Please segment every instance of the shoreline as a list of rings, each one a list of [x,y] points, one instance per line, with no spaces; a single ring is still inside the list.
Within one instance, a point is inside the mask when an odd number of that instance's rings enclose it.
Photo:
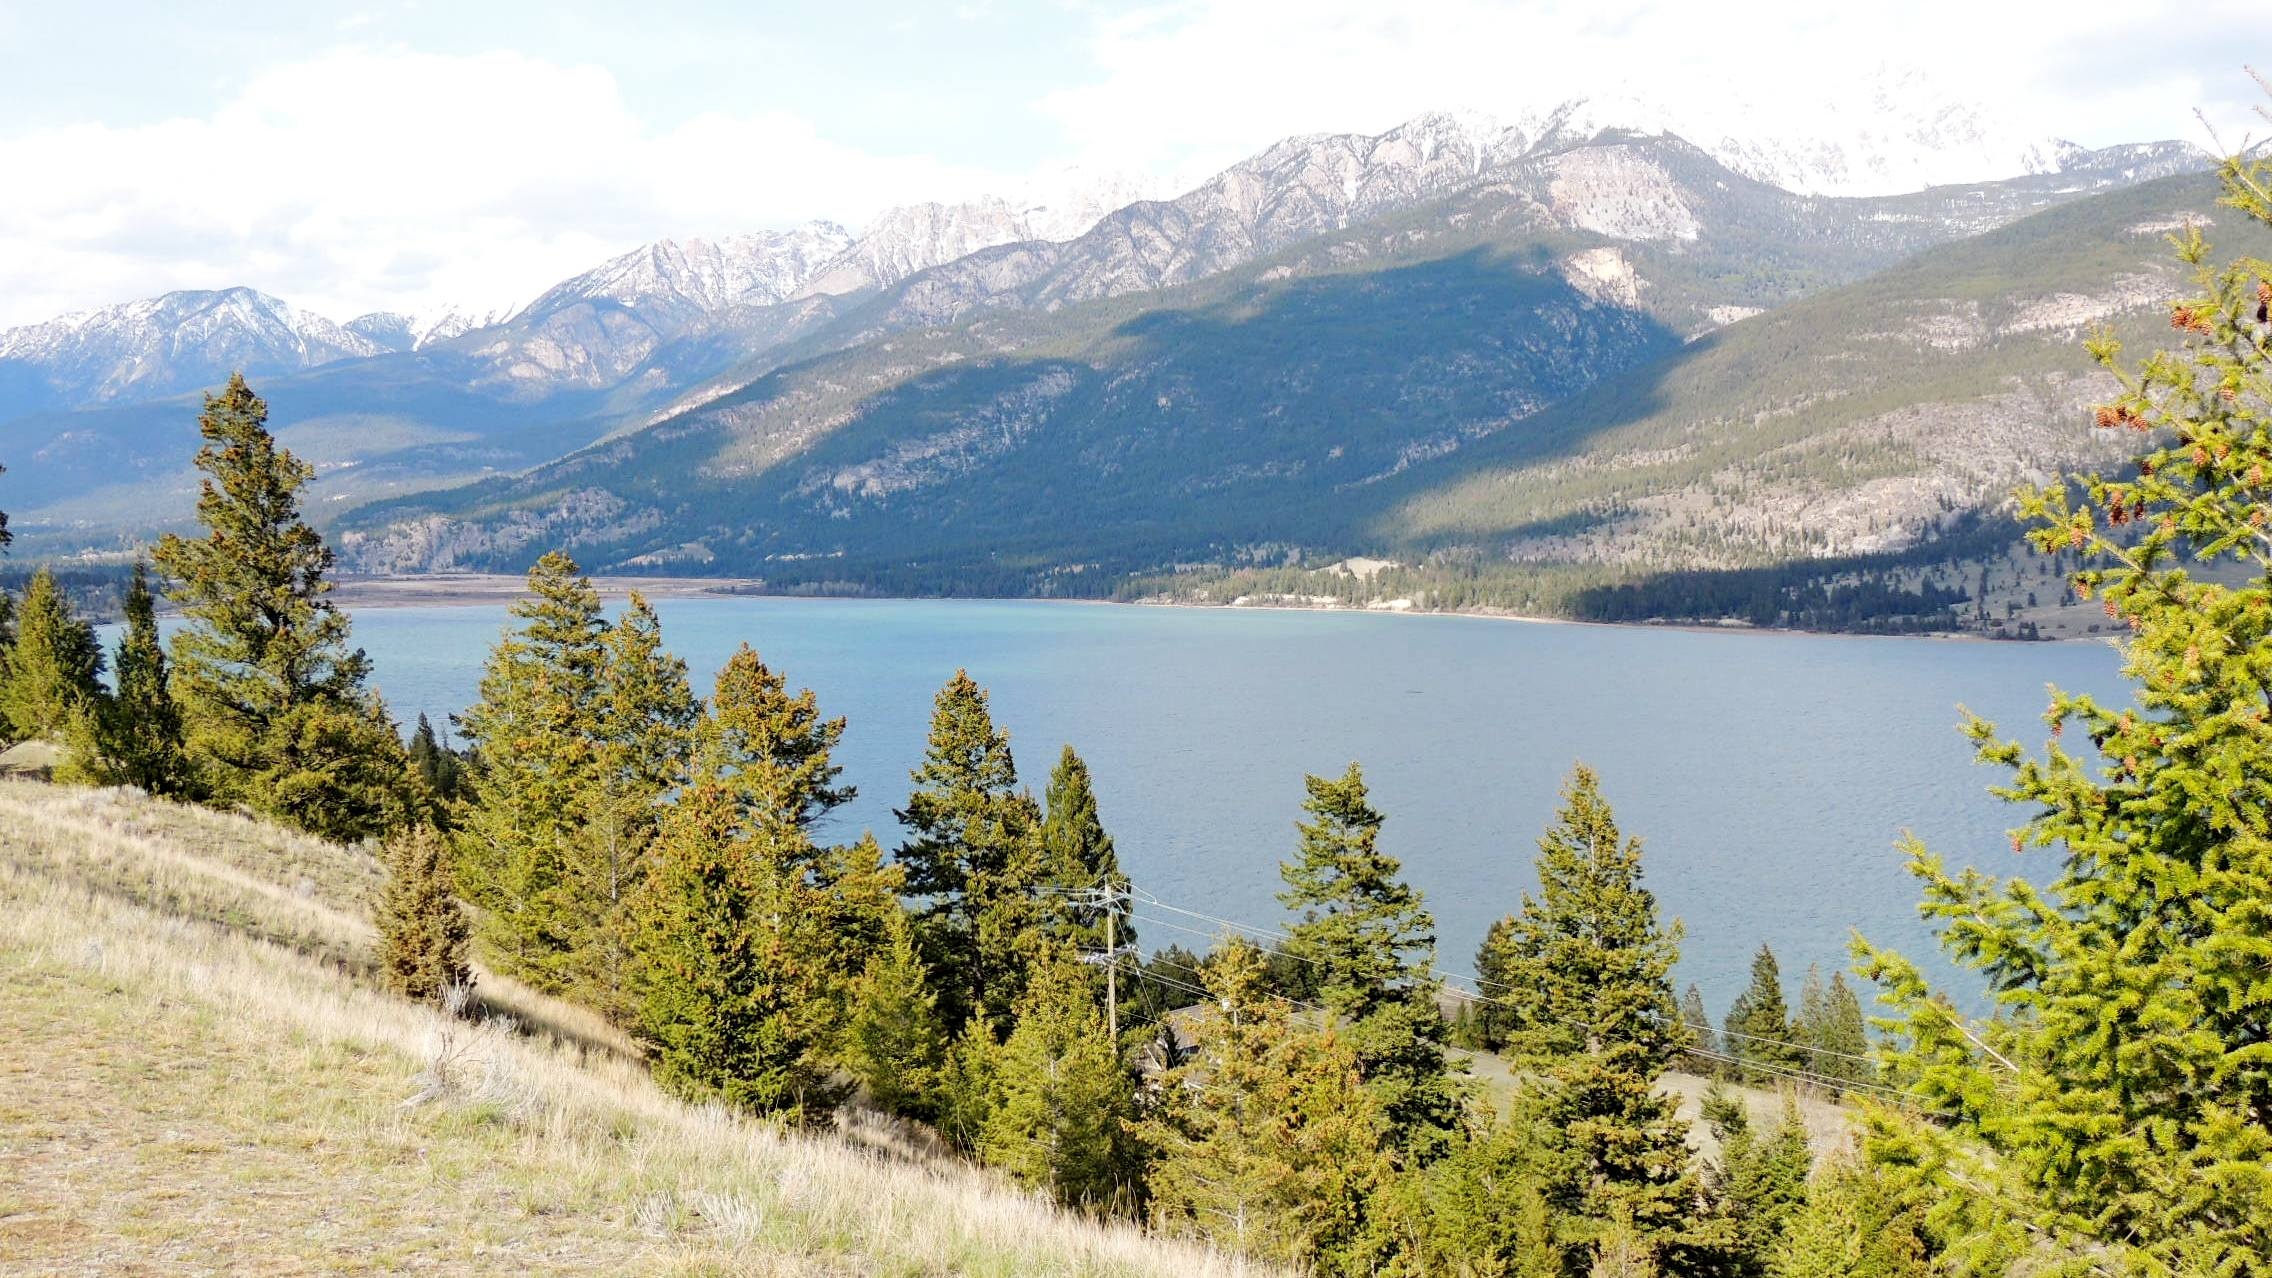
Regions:
[[[757,598],[792,601],[1010,602],[1036,604],[1140,608],[1177,608],[1210,611],[1264,611],[1461,619],[1532,625],[1594,627],[1617,630],[1651,630],[1720,635],[1792,635],[1832,639],[1891,639],[1980,643],[2110,643],[2115,636],[2069,635],[2026,641],[1997,639],[1961,630],[1882,634],[1694,622],[1605,622],[1529,615],[1490,609],[1445,610],[1281,603],[1215,603],[1168,599],[1124,600],[996,596],[804,595],[765,591],[760,579],[729,577],[650,577],[593,575],[590,580],[604,601],[616,604],[633,591],[652,599],[712,599]],[[404,575],[343,575],[334,578],[333,600],[348,609],[473,606],[508,603],[526,594],[526,578],[514,574],[453,573]]]

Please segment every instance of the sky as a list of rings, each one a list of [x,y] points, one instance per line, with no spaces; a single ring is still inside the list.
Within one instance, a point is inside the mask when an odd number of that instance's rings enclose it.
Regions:
[[[1792,136],[1816,121],[1867,119],[1873,99],[1856,86],[1893,84],[1907,105],[1961,104],[2001,136],[2106,144],[2177,137],[2205,145],[2272,133],[2243,63],[2272,70],[2272,38],[2256,0],[2200,0],[2160,11],[2151,3],[1913,0],[1902,5],[1657,3],[1652,0],[1193,0],[1116,4],[1080,0],[779,3],[322,3],[311,1],[0,3],[0,327],[181,288],[251,285],[341,321],[367,311],[510,306],[612,255],[663,236],[720,235],[828,218],[855,228],[891,204],[1050,188],[1089,174],[1136,173],[1164,187],[1188,183],[1292,133],[1382,131],[1426,110],[1465,109],[1512,117],[1573,97],[1642,97],[1733,131]]]

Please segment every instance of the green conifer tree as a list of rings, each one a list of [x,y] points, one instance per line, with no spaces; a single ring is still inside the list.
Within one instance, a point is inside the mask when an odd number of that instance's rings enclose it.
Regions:
[[[1639,840],[1623,837],[1593,771],[1580,765],[1566,786],[1557,822],[1539,841],[1540,896],[1526,896],[1504,935],[1510,1048],[1532,1073],[1523,1098],[1524,1118],[1544,1137],[1549,1205],[1570,1221],[1573,1260],[1613,1268],[1649,1262],[1699,1243],[1699,1185],[1690,1163],[1685,1127],[1654,1083],[1690,1044],[1673,997],[1670,974],[1678,955],[1679,925],[1662,926],[1653,893],[1643,887]]]
[[[795,1122],[830,1113],[838,1096],[825,1061],[830,1035],[818,954],[829,938],[818,935],[790,856],[776,842],[788,832],[748,826],[730,783],[708,768],[698,768],[664,822],[638,903],[639,1027],[654,1049],[656,1078],[685,1096],[717,1099],[754,1112],[783,1114]]]
[[[452,986],[470,989],[474,979],[467,955],[470,926],[453,888],[444,841],[431,826],[419,825],[388,840],[383,853],[387,877],[377,911],[381,970],[388,988],[420,1002],[441,1004]]]
[[[574,971],[570,959],[588,921],[573,914],[567,876],[583,850],[584,830],[603,788],[601,747],[607,624],[596,592],[567,556],[554,552],[541,557],[529,573],[529,594],[509,609],[515,622],[490,653],[480,685],[480,699],[460,720],[473,754],[467,787],[471,798],[454,833],[461,890],[482,910],[479,934],[496,969],[552,993],[568,988]]]
[[[267,408],[237,374],[222,392],[205,398],[196,465],[204,473],[197,510],[204,537],[163,536],[154,558],[186,623],[173,637],[171,683],[182,710],[187,747],[200,791],[219,801],[243,805],[320,836],[347,839],[384,834],[410,821],[418,798],[399,739],[383,708],[365,686],[371,666],[365,653],[349,646],[349,619],[330,601],[332,552],[300,513],[301,491],[313,476],[313,468],[279,446],[266,427]]]
[[[0,715],[8,720],[17,739],[64,740],[80,717],[97,713],[106,697],[100,681],[104,657],[91,625],[79,617],[51,572],[43,567],[32,576],[24,594],[4,680],[0,680]]]
[[[898,852],[909,892],[918,897],[917,931],[947,1025],[958,1031],[976,1017],[998,1034],[1007,1030],[1031,957],[1041,910],[1032,893],[1041,878],[1040,815],[1030,796],[1018,791],[1016,770],[1007,735],[994,727],[984,690],[960,670],[937,695],[925,761],[911,774],[916,786],[898,817],[911,836]]]
[[[1869,1048],[1865,1021],[1857,1000],[1840,973],[1834,973],[1827,984],[1822,981],[1819,970],[1811,966],[1803,988],[1794,1036],[1803,1054],[1801,1063],[1806,1072],[1827,1080],[1866,1082],[1875,1074],[1867,1055]]]
[[[886,1111],[912,1118],[933,1117],[948,1041],[909,921],[903,913],[893,913],[886,945],[870,952],[851,994],[838,1056],[846,1071],[864,1085],[872,1101]]]
[[[1715,1084],[1704,1098],[1702,1111],[1721,1148],[1710,1177],[1717,1208],[1728,1225],[1727,1268],[1738,1275],[1763,1275],[1777,1253],[1790,1222],[1805,1202],[1812,1155],[1808,1134],[1793,1095],[1786,1092],[1779,1122],[1765,1133],[1752,1126],[1744,1101]]]
[[[1130,882],[1121,869],[1111,838],[1102,825],[1088,767],[1070,745],[1066,745],[1044,791],[1044,817],[1040,833],[1046,883],[1062,890],[1058,899],[1069,902],[1060,908],[1052,934],[1081,953],[1102,953],[1106,946],[1106,915],[1111,914],[1113,944],[1119,947],[1133,946],[1138,938],[1130,918],[1133,908],[1125,896]],[[1102,887],[1123,894],[1110,905],[1093,905],[1067,897],[1064,893]]]
[[[145,565],[137,560],[125,600],[125,626],[114,657],[115,694],[92,701],[78,718],[72,737],[73,766],[78,775],[96,784],[133,786],[153,794],[173,797],[188,796],[191,781],[179,710],[168,684],[167,664]]]
[[[1548,1200],[1545,1170],[1537,1153],[1547,1142],[1526,1122],[1513,1118],[1489,1124],[1422,1171],[1397,1177],[1372,1211],[1374,1233],[1384,1239],[1374,1250],[1388,1254],[1382,1273],[1404,1275],[1462,1274],[1482,1278],[1566,1278],[1570,1263],[1562,1226]]]
[[[1687,987],[1681,1002],[1681,1021],[1691,1040],[1684,1063],[1687,1071],[1709,1078],[1715,1078],[1724,1074],[1723,1063],[1716,1058],[1722,1051],[1719,1039],[1713,1028],[1699,988],[1693,983]]]
[[[1768,1278],[1926,1278],[1939,1272],[1925,1222],[1926,1206],[1900,1190],[1865,1162],[1843,1157],[1819,1170],[1808,1184],[1805,1200],[1792,1214],[1767,1263]]]
[[[855,788],[836,784],[841,771],[831,757],[847,725],[843,718],[820,719],[815,695],[809,688],[789,696],[784,677],[767,667],[754,649],[744,644],[731,656],[718,675],[709,710],[736,786],[746,806],[765,821],[791,824],[810,834],[824,817],[856,796]]]
[[[1433,974],[1434,924],[1415,891],[1400,879],[1401,864],[1377,847],[1383,817],[1371,807],[1360,769],[1354,762],[1339,779],[1306,777],[1308,821],[1300,823],[1298,856],[1280,867],[1287,889],[1279,899],[1301,917],[1288,931],[1286,953],[1309,966],[1317,996],[1342,1024],[1363,1076],[1387,1119],[1392,1146],[1412,1163],[1423,1164],[1445,1151],[1463,1128],[1464,1090],[1444,1049],[1450,1032],[1437,1002],[1442,983]]]
[[[1161,1077],[1159,1102],[1134,1129],[1154,1156],[1148,1181],[1153,1218],[1165,1230],[1198,1234],[1237,1254],[1305,1267],[1316,1273],[1368,1273],[1377,1267],[1372,1212],[1394,1173],[1382,1149],[1387,1123],[1359,1075],[1355,1054],[1338,1035],[1297,1025],[1291,1007],[1266,991],[1262,954],[1250,944],[1235,939],[1218,948],[1201,971],[1212,1004],[1192,1022],[1197,1054]]]
[[[1515,920],[1508,916],[1493,921],[1487,929],[1486,935],[1475,956],[1479,1001],[1475,1003],[1474,1030],[1478,1047],[1496,1052],[1506,1045],[1511,1025],[1503,1000],[1512,987],[1506,965],[1510,933]]]
[[[1015,1027],[994,1059],[999,1085],[978,1145],[985,1160],[1066,1204],[1096,1207],[1133,1203],[1135,1173],[1125,1124],[1133,1116],[1131,1083],[1095,1001],[1089,975],[1071,955],[1059,951],[1038,963],[1019,1002]]]
[[[464,765],[460,756],[438,737],[427,715],[421,712],[406,752],[411,764],[428,791],[443,805],[453,805],[463,798]]]
[[[1817,1042],[1818,1071],[1829,1076],[1856,1083],[1873,1083],[1877,1075],[1866,1019],[1856,995],[1840,973],[1833,972],[1829,988],[1827,1016]]]
[[[1807,1057],[1796,1037],[1782,990],[1779,965],[1770,948],[1764,943],[1753,959],[1750,984],[1730,1006],[1724,1033],[1728,1054],[1740,1059],[1745,1077],[1773,1083],[1804,1069]]]
[[[685,782],[699,713],[683,661],[663,650],[659,619],[640,593],[632,592],[624,611],[602,636],[596,723],[591,725],[596,773],[595,785],[582,807],[583,828],[569,843],[562,863],[561,910],[575,923],[564,965],[565,980],[580,999],[620,1023],[630,1023],[636,1012],[628,985],[631,937],[630,898],[643,873],[666,797]]]
[[[1950,869],[1917,843],[1907,851],[1949,955],[1984,978],[1998,1015],[1977,1025],[1934,994],[1915,965],[1887,951],[1857,946],[1902,1036],[1890,1063],[1932,1122],[1888,1116],[1872,1133],[1872,1157],[1923,1179],[1948,1273],[2085,1272],[2197,1275],[2260,1272],[2272,1247],[2272,1057],[2267,1048],[2268,903],[2272,895],[2272,743],[2272,542],[2265,530],[2272,410],[2272,262],[2247,258],[2216,268],[2198,223],[2174,238],[2198,290],[2169,311],[2180,346],[2130,368],[2111,334],[2089,344],[2121,389],[2096,416],[2102,429],[2135,431],[2142,449],[2133,466],[2020,495],[2035,546],[2084,558],[2073,584],[2131,630],[2122,654],[2136,703],[2121,707],[2055,689],[2047,715],[2053,738],[2039,758],[1976,717],[1969,725],[1982,759],[2011,769],[2001,795],[2027,811],[2013,850],[2053,849],[2047,882]],[[2272,161],[2259,152],[2226,159],[2221,176],[2234,219],[2272,225]],[[2217,566],[2195,577],[2185,559]]]

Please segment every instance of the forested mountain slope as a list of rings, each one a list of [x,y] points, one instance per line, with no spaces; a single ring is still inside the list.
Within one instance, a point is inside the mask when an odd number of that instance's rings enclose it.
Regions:
[[[1659,274],[1701,273],[1685,291],[1659,289],[1643,307],[1684,336],[1879,268],[1909,253],[2077,196],[2201,164],[2199,152],[2171,143],[2067,155],[2060,172],[1880,199],[1801,197],[1740,177],[1669,134],[1473,134],[1452,117],[1426,116],[1377,136],[1325,135],[1288,139],[1172,200],[1133,203],[1065,242],[1022,238],[1016,217],[933,205],[896,211],[854,241],[837,227],[649,245],[563,283],[507,320],[461,331],[463,320],[407,339],[403,317],[364,317],[342,330],[357,349],[293,351],[252,361],[289,442],[318,462],[326,511],[524,470],[736,392],[782,368],[919,330],[1036,311],[1052,317],[988,341],[1076,347],[1091,335],[1078,315],[1061,327],[1055,315],[1118,299],[1123,308],[1328,237],[1399,222],[1408,247],[1443,254],[1486,241],[1507,248],[1506,227],[1538,222],[1606,244],[1659,245]],[[253,340],[230,329],[212,336],[158,380],[92,399],[54,389],[62,368],[140,368],[132,351],[85,327],[45,326],[37,346],[0,359],[0,438],[26,548],[50,554],[115,544],[184,518],[196,491],[187,474],[197,387],[219,379],[205,355]],[[1588,289],[1622,297],[1626,264],[1604,256],[1577,265]],[[1470,222],[1430,226],[1423,207]],[[154,349],[175,337],[154,329],[137,338]],[[1280,376],[1266,361],[1249,370],[1257,381]]]
[[[557,541],[597,564],[750,573],[784,586],[1098,593],[1129,572],[1328,562],[1354,553],[1433,563],[1457,573],[1545,572],[1596,585],[1662,571],[1904,552],[2090,448],[2074,410],[2092,395],[2078,338],[2093,323],[2147,324],[2178,285],[2164,235],[2189,217],[2214,221],[2212,180],[2182,176],[2090,198],[1904,261],[1915,233],[1886,201],[1806,201],[1746,182],[1679,144],[1628,139],[1591,152],[1587,227],[1556,211],[1572,160],[1481,186],[1167,293],[986,317],[894,336],[785,368],[711,404],[517,478],[363,512],[346,544],[368,568],[511,567]],[[1864,260],[1891,267],[1859,284],[1825,288]],[[1949,208],[1961,192],[1903,198]]]

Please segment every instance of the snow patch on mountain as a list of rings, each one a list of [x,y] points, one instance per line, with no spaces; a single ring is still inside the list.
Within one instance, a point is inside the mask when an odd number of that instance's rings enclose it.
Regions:
[[[232,371],[300,370],[339,360],[382,353],[387,348],[371,338],[256,290],[241,287],[215,291],[188,290],[65,316],[0,332],[0,360],[32,366],[58,395],[77,402],[99,402],[173,394],[218,383]]]

